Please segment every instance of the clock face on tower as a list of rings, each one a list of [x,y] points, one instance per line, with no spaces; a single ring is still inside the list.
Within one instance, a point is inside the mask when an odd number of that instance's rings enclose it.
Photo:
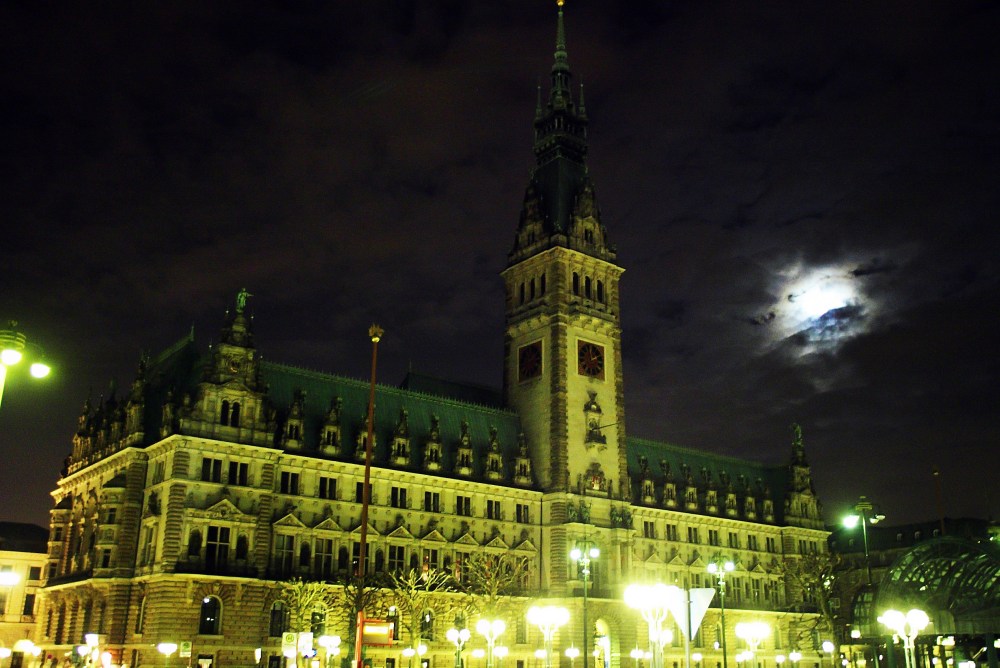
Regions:
[[[542,371],[542,350],[540,340],[519,348],[518,359],[518,375],[519,381],[525,381],[540,376]]]
[[[590,342],[578,341],[578,373],[592,378],[604,380],[604,350],[602,346]]]

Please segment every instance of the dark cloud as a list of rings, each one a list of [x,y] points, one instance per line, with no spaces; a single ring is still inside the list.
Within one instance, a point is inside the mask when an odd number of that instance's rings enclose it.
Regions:
[[[258,343],[264,357],[359,377],[367,375],[367,326],[376,319],[387,329],[379,378],[396,383],[407,367],[493,386],[500,384],[503,296],[498,273],[505,265],[530,166],[535,85],[548,79],[556,30],[552,5],[524,0],[477,3],[414,0],[406,2],[191,2],[44,8],[19,2],[0,5],[0,128],[0,198],[5,210],[0,317],[16,317],[58,366],[45,386],[12,374],[0,411],[0,443],[8,457],[38,464],[0,475],[0,482],[24,501],[9,518],[42,521],[84,397],[131,381],[141,350],[157,351],[189,332],[208,345],[237,289],[250,288]],[[895,519],[927,518],[936,512],[925,493],[933,466],[940,466],[949,514],[991,514],[997,508],[983,502],[1000,390],[997,365],[989,354],[1000,308],[997,225],[1000,98],[997,6],[979,2],[871,4],[603,3],[581,0],[565,7],[572,71],[586,84],[591,164],[605,222],[623,265],[622,306],[628,432],[737,456],[783,463],[789,452],[788,424],[802,423],[820,494],[832,513],[865,493]],[[789,328],[788,281],[819,270],[850,284],[857,297],[802,329]]]

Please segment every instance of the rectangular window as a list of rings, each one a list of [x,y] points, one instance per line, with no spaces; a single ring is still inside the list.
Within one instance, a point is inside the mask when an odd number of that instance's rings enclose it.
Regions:
[[[248,476],[249,464],[245,462],[229,462],[228,479],[228,484],[236,486],[248,486]]]
[[[283,471],[280,476],[280,493],[291,494],[298,494],[299,484],[299,473]]]
[[[761,599],[761,581],[758,579],[754,579],[751,581],[752,587],[752,600],[758,603]]]
[[[319,491],[318,496],[322,499],[329,499],[336,500],[337,496],[336,478],[325,476],[320,476],[319,481]]]
[[[105,524],[115,524],[117,520],[117,508],[113,507],[108,507],[105,513]]]
[[[406,488],[398,487],[393,486],[391,490],[390,502],[392,507],[399,508],[408,508],[407,499],[407,492]]]
[[[436,492],[425,492],[424,497],[424,510],[431,512],[440,512],[440,493]]]
[[[486,503],[486,518],[489,519],[498,520],[502,519],[501,514],[501,502],[497,500],[488,499]]]
[[[656,534],[655,523],[651,521],[643,521],[643,536],[646,538],[656,538]]]
[[[141,564],[146,565],[151,564],[155,557],[155,544],[156,528],[153,526],[149,526],[144,529],[144,535],[142,555]]]
[[[730,548],[739,549],[740,545],[739,538],[739,534],[735,532],[728,532],[728,545]]]
[[[104,549],[101,551],[100,564],[100,568],[110,568],[111,562],[112,553],[111,549]]]
[[[35,602],[36,594],[32,593],[24,595],[24,601],[21,614],[25,616],[33,616],[34,614]]]
[[[699,529],[696,527],[687,527],[687,538],[689,543],[700,543]]]
[[[777,553],[776,543],[776,539],[773,537],[765,537],[765,543],[767,552],[772,553]]]
[[[798,554],[807,554],[807,541],[803,540],[798,540]]]
[[[708,529],[708,539],[709,545],[716,546],[721,545],[720,536],[720,532],[715,529]]]
[[[363,503],[364,483],[362,482],[357,482],[356,485],[355,501],[358,503]],[[373,499],[372,498],[372,486],[369,482],[368,488],[369,500]]]
[[[206,534],[206,565],[208,569],[224,569],[227,564],[230,544],[230,530],[228,527],[208,526]]]
[[[164,462],[160,461],[155,463],[154,469],[152,483],[157,484],[164,480],[164,470],[165,466]]]
[[[755,550],[755,551],[759,549],[758,536],[751,534],[747,538],[747,549],[751,550]]]
[[[315,551],[316,571],[323,577],[329,578],[334,573],[334,544],[332,539],[317,539],[315,542]]]
[[[405,550],[404,546],[398,545],[390,545],[388,549],[388,570],[391,572],[402,572],[405,567]]]
[[[456,496],[456,515],[471,516],[471,498],[466,496]]]
[[[439,568],[439,551],[435,549],[424,549],[424,564],[430,569],[435,569]]]
[[[222,460],[213,458],[203,457],[202,463],[201,481],[221,483],[222,471]]]
[[[529,505],[525,504],[518,503],[516,506],[516,520],[518,523],[529,524],[530,520]]]
[[[33,566],[29,568],[29,572],[28,581],[37,581],[41,579],[41,566]]]
[[[678,530],[677,525],[673,524],[666,524],[665,529],[665,536],[666,540],[673,541],[679,541]]]
[[[275,536],[275,548],[277,566],[280,573],[286,574],[291,572],[294,564],[294,537],[290,535],[282,535],[280,534]]]

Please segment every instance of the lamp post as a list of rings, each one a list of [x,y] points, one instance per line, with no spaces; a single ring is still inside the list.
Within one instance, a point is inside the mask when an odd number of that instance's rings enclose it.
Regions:
[[[753,622],[741,622],[736,625],[735,630],[737,637],[745,641],[751,654],[755,654],[760,644],[770,633],[770,626],[764,622],[757,621]]]
[[[644,657],[644,651],[636,647],[630,651],[630,655],[634,660],[635,668],[639,668],[640,664],[640,660]]]
[[[906,668],[916,668],[914,652],[914,642],[919,633],[927,627],[930,621],[928,615],[923,610],[911,609],[905,615],[897,610],[889,609],[876,619],[895,633],[894,634],[902,638],[904,649],[904,656]]]
[[[570,645],[572,646],[568,648],[564,651],[565,656],[570,660],[571,664],[571,668],[573,668],[574,663],[576,658],[580,655],[580,650],[574,646]]]
[[[486,668],[493,668],[494,649],[496,641],[500,635],[502,635],[506,628],[505,622],[500,619],[494,619],[492,620],[483,618],[477,622],[476,631],[485,638],[487,645],[487,650],[486,655],[487,663]]]
[[[465,645],[471,637],[471,633],[468,628],[458,628],[452,627],[447,630],[446,634],[446,638],[456,646],[455,661],[455,668],[462,668],[461,655]]]
[[[657,583],[653,585],[642,585],[636,584],[630,585],[625,589],[624,596],[626,604],[631,608],[639,610],[642,617],[647,623],[650,647],[652,654],[652,668],[663,668],[662,646],[661,642],[662,630],[662,624],[666,620],[668,612],[667,603],[671,595],[670,587],[661,583]]]
[[[2,399],[8,368],[20,363],[24,357],[24,353],[29,344],[25,335],[18,331],[16,321],[9,321],[6,329],[0,330],[0,403]],[[39,360],[32,363],[29,369],[31,376],[39,379],[47,376],[51,370],[47,364]]]
[[[827,640],[822,642],[821,647],[823,652],[829,654],[830,658],[831,668],[835,668],[833,660],[833,654],[835,650],[835,644],[831,641]]]
[[[178,644],[171,642],[162,642],[157,645],[157,651],[164,655],[164,666],[168,666],[170,657],[178,648]]]
[[[507,646],[498,646],[494,648],[494,653],[498,661],[498,666],[502,665],[502,660],[508,655],[509,649]]]
[[[720,599],[720,615],[722,635],[723,668],[728,668],[727,651],[727,638],[725,616],[726,573],[731,572],[735,569],[735,565],[733,561],[729,560],[716,560],[707,565],[708,572],[716,576],[719,589]]]
[[[532,606],[527,613],[527,622],[538,626],[543,635],[544,646],[546,654],[544,668],[551,668],[552,642],[555,632],[569,621],[569,611],[562,606]]]
[[[590,562],[600,557],[600,552],[597,547],[589,543],[585,543],[574,547],[569,556],[580,566],[583,577],[583,607],[582,611],[583,631],[583,668],[588,668],[588,646],[590,631],[588,624],[588,585],[590,573]]]
[[[317,640],[317,644],[324,649],[325,655],[325,668],[330,668],[330,662],[332,658],[340,654],[341,648],[340,649],[341,639],[339,635],[322,635]],[[260,659],[258,655],[257,662],[259,663]]]
[[[862,529],[863,549],[868,588],[872,591],[873,585],[873,578],[871,565],[869,543],[867,533],[867,526],[876,524],[885,518],[883,514],[871,512],[875,508],[866,496],[860,496],[858,501],[853,508],[855,513],[844,517],[842,521],[844,527],[852,529],[860,523]],[[875,668],[879,668],[878,645],[877,639],[873,645],[872,649]],[[866,621],[870,623],[870,619]]]

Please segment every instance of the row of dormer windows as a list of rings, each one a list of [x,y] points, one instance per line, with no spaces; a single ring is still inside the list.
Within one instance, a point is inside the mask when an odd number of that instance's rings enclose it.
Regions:
[[[593,300],[605,305],[607,297],[603,280],[597,279],[596,280],[589,276],[582,276],[577,272],[573,272],[572,277],[572,294],[576,296],[582,296],[584,299]]]

